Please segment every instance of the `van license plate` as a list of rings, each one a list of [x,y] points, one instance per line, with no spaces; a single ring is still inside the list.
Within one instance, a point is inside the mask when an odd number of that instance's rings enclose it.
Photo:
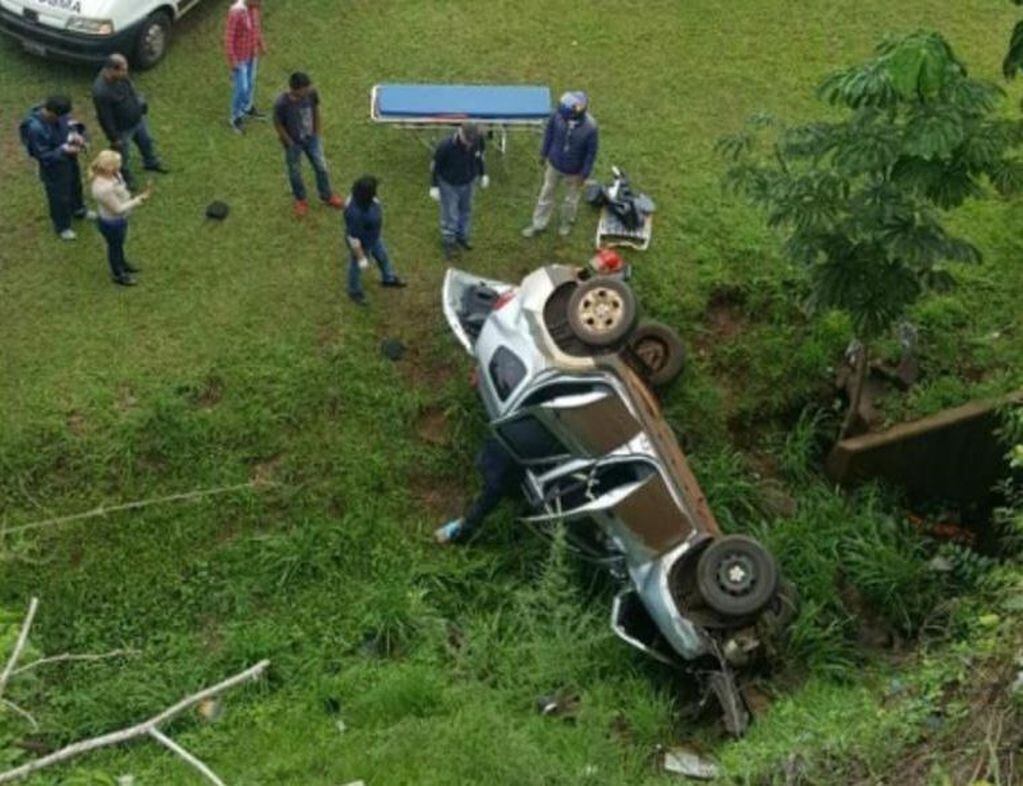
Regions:
[[[46,48],[42,45],[31,41],[23,40],[22,45],[24,50],[32,54],[40,56],[45,56],[47,52]]]

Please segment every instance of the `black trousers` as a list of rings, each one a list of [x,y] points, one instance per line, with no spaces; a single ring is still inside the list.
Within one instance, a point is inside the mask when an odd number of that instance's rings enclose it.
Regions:
[[[64,157],[50,166],[40,166],[40,178],[43,182],[49,208],[50,216],[55,230],[58,234],[71,228],[72,218],[84,216],[86,211],[83,200],[80,168],[76,158]]]
[[[126,275],[124,247],[128,225],[127,220],[122,218],[110,220],[100,218],[97,223],[100,232],[106,241],[108,253],[108,261],[113,278],[119,279]]]

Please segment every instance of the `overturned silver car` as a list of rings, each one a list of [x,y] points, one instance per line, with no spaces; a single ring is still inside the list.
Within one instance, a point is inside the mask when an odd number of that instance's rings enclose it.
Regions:
[[[772,555],[753,538],[723,535],[673,433],[663,418],[652,388],[671,381],[682,370],[683,350],[676,333],[663,324],[639,321],[636,301],[623,271],[596,274],[590,269],[551,264],[529,274],[518,286],[449,269],[443,287],[443,310],[454,334],[477,363],[479,391],[494,434],[525,470],[524,494],[535,514],[525,520],[546,534],[563,525],[567,543],[582,556],[605,566],[627,586],[614,599],[611,627],[626,642],[662,662],[689,668],[705,680],[707,698],[713,694],[721,703],[728,729],[739,735],[749,721],[731,669],[750,662],[760,645],[758,622],[763,615],[779,613],[779,574]]]

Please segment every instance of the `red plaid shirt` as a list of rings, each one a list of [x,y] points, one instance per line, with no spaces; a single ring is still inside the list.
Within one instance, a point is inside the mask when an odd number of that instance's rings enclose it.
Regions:
[[[261,9],[257,7],[250,8],[244,5],[231,5],[228,15],[225,33],[225,49],[228,61],[232,68],[255,57],[266,50],[262,32]]]

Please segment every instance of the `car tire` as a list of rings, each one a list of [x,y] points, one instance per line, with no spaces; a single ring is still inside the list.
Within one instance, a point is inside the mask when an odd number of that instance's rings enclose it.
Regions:
[[[575,337],[591,348],[605,348],[614,346],[626,338],[635,326],[638,313],[636,300],[630,286],[621,280],[605,277],[594,277],[580,284],[569,299],[567,314],[569,325]]]
[[[132,65],[139,70],[146,70],[156,65],[165,55],[171,39],[172,20],[166,12],[157,12],[152,14],[143,21],[138,34],[132,59]]]
[[[710,544],[701,555],[697,567],[697,582],[700,595],[708,606],[716,612],[727,617],[749,617],[762,610],[773,598],[777,590],[779,578],[775,562],[771,554],[757,541],[749,537],[733,535],[723,537]]]
[[[629,351],[639,363],[641,373],[649,384],[656,387],[668,385],[682,373],[687,355],[681,340],[675,330],[661,322],[651,321],[640,324],[629,337],[628,343]]]

